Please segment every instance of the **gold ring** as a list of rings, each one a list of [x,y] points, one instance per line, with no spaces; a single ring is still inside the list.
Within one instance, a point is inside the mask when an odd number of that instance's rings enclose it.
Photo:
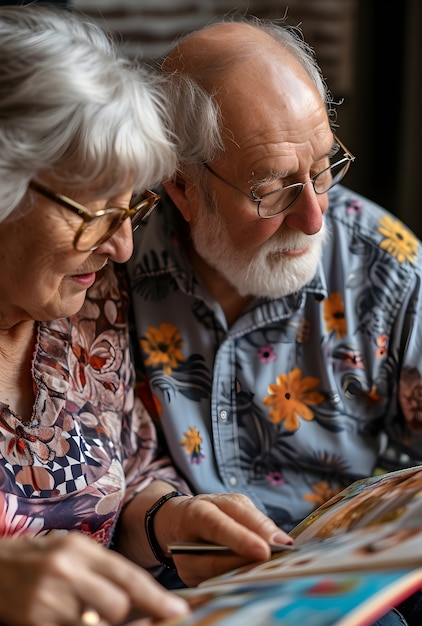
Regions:
[[[101,622],[101,618],[99,614],[96,610],[90,608],[86,608],[83,612],[80,617],[80,621],[81,625],[86,626],[98,626]]]

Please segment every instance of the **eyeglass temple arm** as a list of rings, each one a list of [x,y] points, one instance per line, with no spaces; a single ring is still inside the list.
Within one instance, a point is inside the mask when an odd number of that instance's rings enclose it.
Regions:
[[[206,169],[211,172],[214,176],[224,183],[237,191],[241,193],[250,200],[254,202],[261,202],[262,199],[254,194],[254,192],[251,188],[251,195],[250,195],[241,189],[236,186],[232,183],[224,178],[211,168],[207,163],[203,163]]]

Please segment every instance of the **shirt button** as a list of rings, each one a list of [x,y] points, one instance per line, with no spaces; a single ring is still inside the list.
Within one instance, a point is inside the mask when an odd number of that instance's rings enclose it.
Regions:
[[[230,485],[232,486],[236,486],[238,481],[237,482],[237,478],[235,476],[231,476],[229,480]]]
[[[220,419],[224,421],[227,420],[228,416],[228,414],[226,410],[221,410],[220,413]]]

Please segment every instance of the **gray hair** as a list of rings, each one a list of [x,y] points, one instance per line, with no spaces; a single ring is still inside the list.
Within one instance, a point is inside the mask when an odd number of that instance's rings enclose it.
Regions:
[[[141,189],[151,186],[173,175],[176,161],[165,96],[162,89],[162,79],[147,68],[121,57],[112,41],[96,24],[72,10],[42,6],[0,7],[0,222],[17,207],[27,191],[30,179],[47,174],[56,182],[70,187],[95,185],[95,191],[106,195],[124,187]]]
[[[223,48],[217,59],[210,63],[204,63],[198,71],[185,72],[172,68],[172,61],[168,62],[168,56],[162,63],[160,71],[169,78],[165,86],[172,111],[173,124],[178,143],[179,170],[183,172],[188,167],[215,160],[224,153],[223,131],[221,113],[214,93],[208,91],[206,85],[212,85],[214,78],[231,69],[233,64],[233,56],[227,54]],[[252,17],[239,17],[235,21],[253,26],[268,34],[289,52],[303,67],[315,85],[322,100],[326,105],[329,118],[335,116],[332,98],[312,49],[303,38],[301,30],[297,27],[288,26],[284,24]],[[192,36],[195,32],[182,37],[170,53],[177,53],[178,46]],[[226,17],[218,22],[214,22],[204,28],[211,28],[217,23],[234,22],[234,18]],[[195,169],[200,179],[198,182],[203,182],[202,168]],[[239,48],[239,58],[249,52]]]

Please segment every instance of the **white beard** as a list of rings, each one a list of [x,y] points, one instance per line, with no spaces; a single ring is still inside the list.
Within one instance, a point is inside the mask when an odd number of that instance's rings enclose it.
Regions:
[[[191,235],[197,253],[206,261],[208,265],[216,270],[231,284],[235,287],[241,296],[277,298],[291,294],[299,290],[314,277],[322,252],[322,248],[327,232],[324,227],[315,235],[306,235],[293,229],[280,229],[257,251],[251,252],[247,249],[233,249],[233,243],[228,234],[217,208],[214,212],[208,208],[201,207],[196,220],[191,225]],[[282,254],[290,250],[297,250],[307,248],[301,255],[293,256]]]

